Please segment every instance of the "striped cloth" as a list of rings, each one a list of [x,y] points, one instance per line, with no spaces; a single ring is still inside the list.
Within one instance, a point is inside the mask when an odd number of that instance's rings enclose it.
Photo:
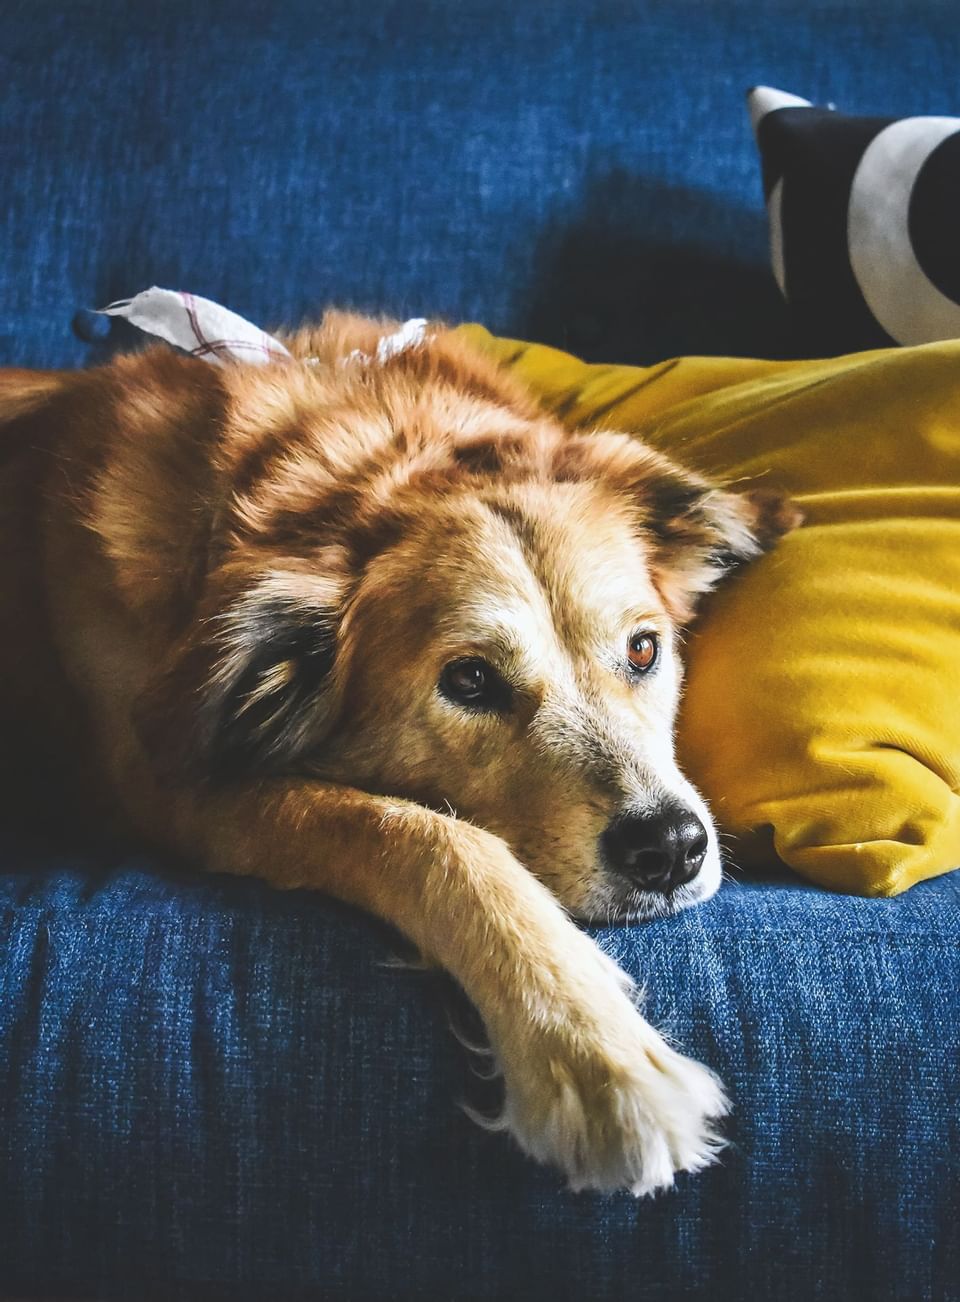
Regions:
[[[219,365],[227,359],[239,360],[255,364],[292,359],[291,355],[281,342],[236,314],[210,300],[186,292],[169,290],[154,286],[129,299],[117,301],[100,310],[103,315],[123,317],[145,332],[156,336],[194,356]]]
[[[218,365],[228,360],[256,364],[292,360],[292,356],[280,341],[235,313],[208,299],[185,292],[169,290],[154,286],[129,299],[119,300],[98,311],[103,315],[122,317],[141,330],[162,339],[193,356]],[[398,331],[380,338],[375,357],[355,350],[344,361],[360,363],[384,362],[398,353],[422,343],[425,337],[427,320],[418,318],[407,321]],[[307,358],[306,363],[314,363],[317,359]]]

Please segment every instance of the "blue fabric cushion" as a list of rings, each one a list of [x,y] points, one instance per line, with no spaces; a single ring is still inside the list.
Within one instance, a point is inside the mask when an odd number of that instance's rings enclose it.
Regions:
[[[555,1175],[530,1163],[502,1136],[481,1132],[457,1109],[457,1098],[490,1103],[447,1025],[467,1015],[444,977],[387,966],[398,940],[382,926],[317,896],[276,893],[258,882],[168,874],[145,862],[124,862],[98,874],[83,865],[8,859],[0,884],[0,1102],[0,1287],[102,1297],[275,1298],[783,1298],[946,1299],[960,1278],[957,1099],[960,1095],[960,873],[926,883],[893,902],[832,896],[791,882],[727,883],[715,900],[674,920],[597,933],[603,945],[648,986],[648,1015],[722,1074],[736,1100],[724,1163],[653,1201],[565,1193]]]
[[[769,271],[763,198],[743,95],[757,82],[798,88],[816,102],[838,101],[887,115],[954,112],[958,36],[953,0],[820,0],[814,7],[722,0],[690,6],[634,0],[456,0],[368,0],[362,5],[317,4],[314,0],[168,0],[152,6],[109,0],[37,0],[5,7],[0,56],[0,179],[0,363],[35,365],[81,364],[92,354],[68,329],[76,309],[100,306],[154,284],[193,290],[266,325],[312,316],[331,301],[408,316],[434,314],[481,321],[500,334],[541,339],[595,360],[647,362],[690,351],[778,356],[796,350],[790,319]]]

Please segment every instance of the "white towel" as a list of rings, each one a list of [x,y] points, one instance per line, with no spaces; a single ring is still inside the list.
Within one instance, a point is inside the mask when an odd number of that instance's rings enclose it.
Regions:
[[[104,315],[124,317],[141,330],[158,337],[190,354],[219,365],[227,358],[256,364],[291,359],[291,355],[282,343],[238,315],[207,299],[184,292],[152,287],[131,299],[118,301],[100,310]]]
[[[227,359],[260,365],[267,362],[294,360],[282,343],[245,319],[212,301],[186,292],[168,290],[154,286],[130,299],[117,301],[100,310],[103,315],[124,317],[143,332],[156,336],[196,357],[220,365]],[[382,363],[399,353],[424,343],[427,319],[410,319],[397,331],[380,339],[375,358],[356,350],[343,361],[363,364]],[[307,358],[307,364],[316,364],[316,358]]]

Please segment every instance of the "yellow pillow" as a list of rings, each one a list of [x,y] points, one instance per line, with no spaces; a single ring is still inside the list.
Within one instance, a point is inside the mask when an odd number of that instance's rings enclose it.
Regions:
[[[480,326],[465,326],[461,331],[521,377],[571,426],[603,426],[635,432],[682,463],[725,481],[761,480],[794,494],[805,512],[805,525],[706,599],[688,646],[688,682],[679,727],[680,758],[709,801],[721,826],[741,837],[736,858],[743,863],[770,858],[771,847],[795,870],[828,888],[872,895],[895,895],[920,880],[960,867],[960,340],[817,361],[781,363],[688,357],[645,369],[585,364],[560,351],[492,337]]]

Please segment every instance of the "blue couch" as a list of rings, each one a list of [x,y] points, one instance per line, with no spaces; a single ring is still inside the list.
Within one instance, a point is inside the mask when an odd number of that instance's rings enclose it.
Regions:
[[[653,1201],[578,1194],[464,1117],[456,1102],[496,1103],[449,1030],[471,1014],[445,977],[390,965],[399,939],[374,921],[321,898],[62,842],[54,809],[46,825],[0,848],[0,1294],[11,1297],[251,1299],[904,1299],[934,1302],[960,1298],[960,873],[937,879],[893,901],[836,897],[778,873],[733,879],[711,903],[668,922],[598,932],[602,944],[648,987],[649,1016],[723,1076],[736,1102],[724,1162]],[[766,266],[765,216],[742,92],[761,81],[865,113],[957,112],[958,27],[953,0],[819,0],[814,4],[621,0],[369,0],[354,6],[307,0],[166,0],[151,7],[111,0],[15,0],[4,7],[0,53],[0,364],[85,366],[117,342],[71,335],[72,314],[157,283],[208,295],[265,324],[298,321],[332,301],[402,315],[439,314],[563,346],[593,359],[645,362],[685,351],[790,356],[798,347]]]

